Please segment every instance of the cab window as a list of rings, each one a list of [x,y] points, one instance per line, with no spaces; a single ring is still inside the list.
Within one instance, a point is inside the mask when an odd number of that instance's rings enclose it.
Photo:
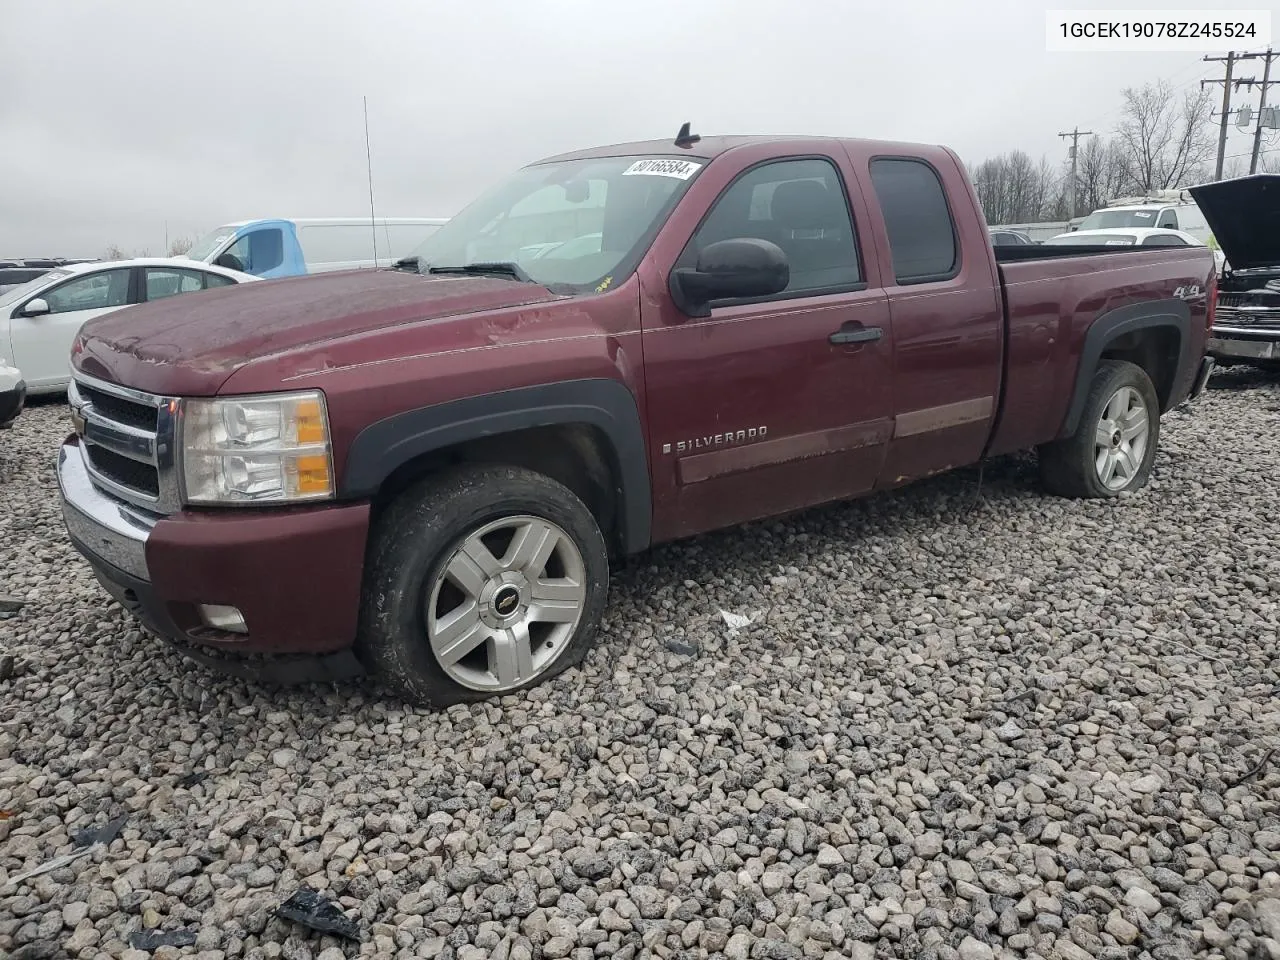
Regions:
[[[277,268],[283,263],[283,231],[277,227],[254,230],[240,237],[218,260],[223,261],[229,254],[231,258],[219,264],[239,271],[258,275]]]
[[[733,238],[767,239],[782,248],[788,259],[791,279],[782,297],[844,289],[862,282],[855,234],[843,186],[834,164],[822,158],[771,161],[749,170],[725,189],[687,246],[676,266],[694,266],[700,251],[713,242]]]

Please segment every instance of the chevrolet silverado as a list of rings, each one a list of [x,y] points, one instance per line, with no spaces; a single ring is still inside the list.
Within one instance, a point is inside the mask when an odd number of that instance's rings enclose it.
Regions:
[[[373,673],[410,702],[441,705],[506,694],[551,677],[585,657],[605,607],[611,560],[689,535],[880,491],[1007,452],[1037,448],[1044,487],[1066,497],[1113,497],[1143,487],[1154,464],[1162,414],[1203,390],[1216,275],[1208,247],[993,247],[974,190],[956,153],[942,146],[813,137],[697,137],[683,130],[675,140],[630,143],[562,155],[526,166],[460,212],[394,268],[272,280],[134,307],[86,323],[72,350],[74,431],[61,446],[57,468],[67,530],[105,588],[153,632],[201,662],[241,676],[286,682]]]

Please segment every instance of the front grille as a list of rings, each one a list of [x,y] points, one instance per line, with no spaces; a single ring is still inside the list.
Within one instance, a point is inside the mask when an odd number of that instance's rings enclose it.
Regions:
[[[81,396],[106,418],[135,427],[155,431],[157,423],[157,408],[117,396],[80,383],[77,387]]]
[[[1224,292],[1220,294],[1215,314],[1215,325],[1238,326],[1280,327],[1280,293],[1267,289],[1261,290]]]
[[[94,484],[106,492],[152,511],[170,514],[179,507],[173,452],[174,432],[174,405],[170,399],[104,382],[76,373],[68,391],[86,463]]]
[[[113,452],[95,444],[86,444],[86,451],[91,466],[98,472],[114,483],[126,488],[140,491],[153,498],[159,497],[159,482],[158,471],[154,466],[137,461]]]

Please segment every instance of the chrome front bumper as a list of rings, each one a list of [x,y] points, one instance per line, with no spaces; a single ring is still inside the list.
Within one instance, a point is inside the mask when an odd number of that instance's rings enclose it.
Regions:
[[[142,581],[150,580],[145,555],[145,548],[149,533],[160,518],[101,492],[91,481],[79,443],[65,443],[59,448],[57,470],[64,520],[68,533],[79,549]]]

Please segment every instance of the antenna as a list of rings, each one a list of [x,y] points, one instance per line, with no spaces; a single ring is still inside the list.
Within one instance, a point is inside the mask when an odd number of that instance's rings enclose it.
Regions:
[[[367,163],[370,204],[371,230],[373,246],[374,269],[378,267],[376,222],[371,164],[371,153],[368,123],[367,96],[363,97]]]
[[[679,147],[688,147],[700,141],[701,137],[695,134],[691,134],[691,123],[687,121],[682,125],[673,144]]]

